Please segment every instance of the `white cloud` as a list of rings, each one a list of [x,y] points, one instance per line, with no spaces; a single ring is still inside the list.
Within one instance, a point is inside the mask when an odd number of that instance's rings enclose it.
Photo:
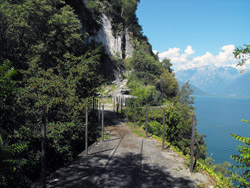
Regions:
[[[224,46],[220,49],[224,51],[220,51],[218,55],[216,57],[217,63],[216,61],[218,67],[219,66],[221,65],[219,64],[228,64],[226,63],[234,64],[235,60],[233,53],[234,49],[235,49],[234,45],[226,45],[228,46]]]
[[[161,53],[159,53],[159,57],[161,61],[162,60],[165,58],[169,58],[172,59],[176,57],[178,57],[181,55],[179,53],[181,49],[179,48],[169,48],[169,50]]]
[[[165,58],[167,58],[171,59],[171,62],[173,65],[174,70],[177,71],[180,69],[186,69],[195,67],[199,67],[213,64],[214,65],[218,67],[222,67],[229,66],[234,67],[238,69],[242,69],[244,67],[236,67],[238,60],[235,59],[233,53],[235,46],[233,45],[226,45],[221,48],[219,54],[215,55],[207,51],[204,55],[200,56],[195,56],[195,50],[192,49],[192,46],[188,45],[182,54],[180,48],[170,48],[166,51],[158,54],[161,61]],[[250,60],[248,61],[247,61],[246,65],[250,65]]]
[[[185,49],[185,54],[190,55],[194,54],[195,52],[190,45],[186,47],[188,48]]]
[[[207,52],[202,56],[200,56],[194,57],[190,63],[192,64],[196,64],[198,66],[203,66],[211,64],[216,63],[216,59],[214,55],[209,52]]]

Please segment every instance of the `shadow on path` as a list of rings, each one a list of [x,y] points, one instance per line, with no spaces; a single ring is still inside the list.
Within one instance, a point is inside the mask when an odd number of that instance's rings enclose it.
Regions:
[[[86,157],[81,157],[75,161],[69,166],[56,173],[48,187],[72,187],[76,188],[109,187],[126,187],[130,188],[137,187],[175,187],[188,188],[195,187],[191,181],[187,179],[183,178],[176,178],[171,176],[167,171],[162,168],[158,166],[154,166],[141,163],[142,157],[140,154],[126,153],[121,156],[114,156],[108,166],[105,165],[109,160],[109,155],[97,154]]]
[[[118,187],[129,188],[147,188],[155,187],[153,188],[165,187],[172,188],[170,187],[191,188],[195,187],[193,182],[188,179],[174,177],[169,173],[167,169],[155,164],[147,164],[147,159],[141,154],[143,149],[143,140],[141,146],[141,153],[138,149],[138,153],[132,152],[130,148],[128,148],[128,152],[119,152],[115,153],[126,134],[127,133],[111,129],[106,131],[111,135],[110,139],[100,143],[88,156],[80,156],[69,165],[56,171],[50,178],[46,187],[65,188],[106,188],[113,187],[120,188]],[[105,127],[110,125],[115,126],[120,125],[123,120],[119,118],[119,115],[109,110],[105,110]]]

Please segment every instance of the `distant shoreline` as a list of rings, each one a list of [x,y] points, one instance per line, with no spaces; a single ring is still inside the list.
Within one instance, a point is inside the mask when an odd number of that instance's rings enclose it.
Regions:
[[[250,96],[231,96],[217,95],[192,95],[190,96],[197,97],[195,96],[200,97],[211,97],[226,98],[250,98]]]

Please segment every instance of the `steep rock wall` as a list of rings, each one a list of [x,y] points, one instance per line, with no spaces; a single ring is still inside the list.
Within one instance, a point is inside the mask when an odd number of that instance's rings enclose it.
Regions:
[[[120,57],[124,59],[132,56],[134,49],[134,48],[131,42],[131,38],[129,32],[133,32],[134,31],[129,31],[128,28],[124,28],[123,32],[119,34],[114,32],[112,26],[112,21],[109,16],[108,16],[104,13],[100,14],[98,20],[93,15],[89,9],[87,7],[88,3],[89,5],[90,0],[65,0],[67,4],[68,4],[74,8],[81,21],[82,25],[82,29],[83,33],[88,33],[89,37],[85,39],[84,43],[87,45],[94,41],[94,42],[98,43],[102,43],[105,48],[107,54],[111,56],[114,56],[119,54]]]
[[[117,56],[117,55],[121,58],[126,58],[131,57],[134,49],[130,41],[131,39],[127,29],[125,29],[121,35],[115,34],[112,29],[112,27],[111,20],[104,14],[101,15],[101,20],[102,24],[101,28],[97,31],[95,35],[91,36],[87,39],[90,44],[93,40],[98,43],[102,43],[105,48],[107,54],[111,56]]]
[[[126,57],[132,57],[134,49],[133,45],[131,43],[131,38],[127,30],[125,34],[126,44],[126,49],[125,47],[126,51],[125,49]]]
[[[113,34],[111,22],[108,17],[104,14],[103,13],[101,17],[102,25],[97,34],[94,38],[95,41],[98,42],[102,43],[106,50],[106,53],[109,55],[114,56],[118,54],[119,54],[121,58],[122,50],[121,46],[122,42],[122,37],[120,36],[114,36]]]
[[[110,57],[118,55],[122,58],[127,58],[132,56],[134,49],[131,43],[131,38],[129,32],[126,27],[123,32],[119,35],[113,31],[112,24],[112,20],[104,13],[99,16],[98,21],[87,7],[89,0],[66,0],[68,4],[72,6],[75,10],[81,21],[82,25],[82,31],[84,34],[88,33],[89,37],[85,38],[84,43],[87,46],[93,42],[96,43],[100,43],[104,46],[106,53],[109,57],[103,59],[102,66],[102,70],[104,75],[106,79],[119,83],[121,79],[121,74],[126,69],[120,64],[119,64]]]

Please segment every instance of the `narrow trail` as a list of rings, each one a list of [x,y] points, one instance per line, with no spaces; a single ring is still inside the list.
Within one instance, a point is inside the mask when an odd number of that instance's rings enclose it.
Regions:
[[[87,157],[83,151],[77,159],[67,166],[58,170],[49,178],[47,187],[64,188],[74,187],[75,188],[109,187],[144,188],[158,187],[189,188],[197,187],[197,185],[204,187],[212,187],[208,177],[200,173],[190,173],[188,169],[184,164],[185,160],[173,151],[169,150],[161,151],[161,144],[152,138],[139,137],[133,134],[130,128],[111,111],[111,106],[106,108],[105,115],[106,119],[109,123],[105,128],[105,129],[110,138],[102,142],[98,142],[89,147],[89,154]]]

